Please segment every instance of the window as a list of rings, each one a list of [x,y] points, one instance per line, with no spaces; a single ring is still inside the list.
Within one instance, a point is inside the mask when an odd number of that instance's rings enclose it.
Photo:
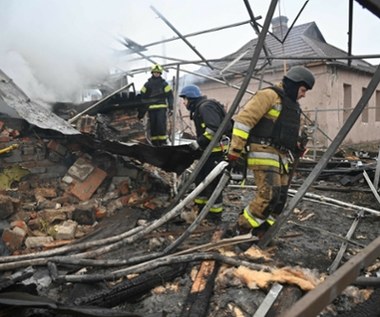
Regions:
[[[376,95],[375,102],[376,106],[375,113],[375,118],[376,122],[379,122],[380,120],[380,91],[376,91]]]
[[[346,121],[349,116],[351,112],[352,104],[352,89],[351,85],[347,84],[343,84],[344,93],[343,98],[343,118],[344,122]]]
[[[369,112],[368,108],[368,104],[367,103],[362,112],[362,122],[364,123],[368,123],[369,117],[368,111]],[[363,87],[362,90],[362,95],[364,95],[364,94],[366,90],[367,89]]]

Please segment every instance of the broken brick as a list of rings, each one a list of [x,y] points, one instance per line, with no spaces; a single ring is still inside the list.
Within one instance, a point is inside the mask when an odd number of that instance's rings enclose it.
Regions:
[[[51,223],[58,221],[62,221],[67,219],[70,218],[72,213],[75,209],[75,207],[71,206],[67,206],[69,207],[62,207],[58,209],[48,209],[42,210],[39,212],[39,216],[46,222],[50,224]]]
[[[144,203],[144,207],[148,209],[153,210],[157,208],[157,205],[151,201],[147,201],[149,202]]]
[[[105,218],[107,215],[107,209],[104,207],[100,207],[96,208],[95,212],[95,216],[97,220],[99,220]]]
[[[47,145],[47,148],[55,152],[56,152],[62,156],[64,156],[66,154],[67,150],[66,148],[56,141],[55,140],[51,140]]]
[[[26,232],[22,229],[18,227],[14,227],[13,229],[6,229],[3,231],[2,238],[3,241],[10,251],[15,251],[21,248],[22,245],[25,237],[26,237]]]
[[[38,197],[40,196],[46,198],[53,198],[57,197],[57,193],[55,188],[42,188],[40,187],[35,189],[35,196]]]
[[[49,236],[40,236],[38,237],[30,237],[26,238],[25,242],[25,246],[28,248],[37,248],[45,246],[45,245],[53,242],[54,241],[53,237]]]
[[[55,239],[58,240],[71,240],[75,238],[75,234],[78,224],[75,222],[71,220],[68,220],[59,225],[54,226],[54,228],[56,232]]]
[[[11,138],[8,136],[0,135],[0,143],[6,143],[11,141]]]
[[[28,227],[26,223],[22,220],[14,220],[16,221],[11,222],[10,227],[13,228],[18,227],[22,229],[26,232],[28,231]]]
[[[18,138],[16,137],[20,136],[20,131],[18,130],[12,130],[10,134],[13,138]]]
[[[94,171],[95,167],[89,162],[85,159],[83,158],[78,158],[75,163],[71,166],[67,172],[69,175],[81,181],[83,181]]]
[[[0,195],[0,220],[8,218],[11,215],[16,211],[14,203],[10,197],[2,195]]]
[[[102,183],[106,177],[107,173],[99,168],[95,168],[91,174],[87,177],[85,181],[81,182],[76,182],[70,190],[70,193],[74,195],[74,196],[83,201],[85,201],[90,199],[97,189]]]
[[[118,188],[121,195],[124,195],[128,194],[130,190],[129,189],[129,184],[128,180],[126,180],[122,181],[122,182],[118,184]]]
[[[80,118],[77,123],[77,129],[83,133],[87,133],[90,134],[95,132],[96,120],[96,118],[92,116],[86,115]]]

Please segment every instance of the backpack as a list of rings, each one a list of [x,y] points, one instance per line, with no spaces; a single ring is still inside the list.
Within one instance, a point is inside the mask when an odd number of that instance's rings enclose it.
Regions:
[[[225,106],[217,100],[212,98],[208,99],[206,99],[198,106],[200,107],[203,103],[207,102],[211,102],[210,101],[218,106],[222,111],[223,115],[223,120],[226,115]],[[232,136],[233,125],[234,123],[233,119],[230,119],[230,121],[226,123],[226,125],[223,134],[231,138]]]

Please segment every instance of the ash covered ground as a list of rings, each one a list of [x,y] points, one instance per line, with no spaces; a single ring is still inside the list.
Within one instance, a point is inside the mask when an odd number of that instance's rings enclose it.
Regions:
[[[346,235],[363,206],[378,211],[379,203],[363,178],[355,179],[355,183],[345,186],[339,183],[345,175],[330,175],[317,180],[307,192],[314,194],[314,198],[304,197],[296,207],[269,246],[262,250],[254,246],[243,253],[235,244],[207,250],[238,260],[238,265],[227,264],[222,261],[216,261],[215,275],[210,277],[209,296],[200,300],[204,316],[223,316],[240,317],[253,316],[264,300],[274,283],[280,283],[283,287],[278,299],[267,316],[279,316],[297,300],[328,277],[329,270]],[[163,223],[154,230],[129,243],[122,243],[117,249],[95,256],[93,260],[127,260],[141,257],[134,264],[97,266],[89,264],[59,263],[54,271],[49,265],[35,266],[32,281],[29,285],[18,284],[12,291],[32,293],[47,298],[66,307],[93,307],[98,315],[108,316],[99,309],[109,309],[118,316],[164,316],[168,317],[187,316],[202,316],[190,310],[186,311],[188,303],[194,289],[194,281],[204,261],[191,259],[191,251],[187,260],[153,268],[149,265],[140,271],[108,279],[104,278],[108,274],[140,263],[145,264],[150,260],[158,261],[159,255],[188,229],[195,217],[191,203],[182,208],[180,215]],[[72,244],[84,243],[121,235],[137,227],[151,224],[161,220],[168,213],[166,208],[173,198],[170,192],[158,194],[155,198],[162,202],[159,208],[153,209],[130,207],[123,207],[102,220],[87,234]],[[376,289],[369,287],[351,285],[320,312],[319,317],[346,316],[357,316],[356,311],[364,304],[370,301]],[[224,191],[224,204],[223,225],[231,228],[235,223],[239,213],[254,195],[254,180],[248,177],[245,187],[234,181]],[[379,216],[364,211],[340,264],[343,264],[379,236]],[[181,252],[209,243],[220,226],[208,221],[203,221],[194,231],[174,252]],[[79,314],[39,308],[29,308],[10,312],[7,316],[75,316]],[[375,277],[379,275],[380,264],[377,260],[371,267],[363,268],[361,275]],[[150,167],[150,171],[166,183],[170,183],[173,175]],[[298,190],[308,173],[297,173],[292,183],[291,190]],[[80,281],[80,277],[90,274],[100,277],[95,281]],[[78,276],[77,282],[64,281],[65,276]],[[258,267],[247,269],[244,262]],[[363,316],[379,316],[375,313]],[[348,204],[343,206],[334,201]],[[227,230],[227,238],[231,236]],[[48,280],[45,284],[40,280]]]
[[[235,246],[225,247],[222,252],[233,252],[242,259],[267,266],[279,268],[288,267],[297,269],[310,275],[310,280],[323,281],[328,275],[328,268],[332,263],[343,241],[338,238],[346,235],[358,213],[355,208],[344,207],[322,201],[311,201],[305,198],[300,202],[268,248],[258,255],[246,255]],[[187,263],[185,267],[178,267],[179,275],[167,281],[162,281],[143,294],[129,298],[125,298],[125,302],[118,304],[114,309],[134,313],[140,316],[183,316],[184,304],[191,290],[194,277],[200,265],[199,261]],[[266,287],[247,285],[247,281],[229,272],[231,266],[222,264],[216,277],[206,316],[252,316],[263,301],[272,284],[269,280]],[[187,229],[191,220],[191,207],[184,209],[188,223],[178,219],[170,221],[154,233],[139,241],[110,255],[117,258],[126,258],[138,254],[142,255],[151,252],[157,252]],[[316,185],[324,186],[325,190],[309,189],[314,194],[359,206],[366,207],[377,210],[379,203],[364,183],[351,189],[328,181],[319,181]],[[319,316],[350,316],[350,311],[370,298],[373,289],[369,288],[350,286],[321,312]],[[358,245],[349,244],[341,263],[341,265],[360,251],[373,240],[379,236],[379,217],[365,212],[352,238]],[[121,232],[131,227],[140,219],[144,218],[150,222],[153,218],[158,218],[162,215],[139,210],[131,211],[121,210],[102,225],[102,229],[97,231],[99,236],[105,236]],[[101,292],[117,285],[120,281],[86,285],[85,284],[68,284],[50,288],[48,293],[57,295],[60,301],[74,301],[86,294]],[[225,223],[233,224],[239,212],[254,194],[254,189],[233,186],[225,189],[224,196],[226,211],[223,218]],[[196,230],[179,248],[184,249],[209,242],[216,229],[214,224],[204,221]],[[295,284],[283,282],[283,286],[297,289],[299,297],[306,293]],[[367,267],[363,274],[372,275],[379,271],[378,262],[370,273]],[[302,184],[302,176],[295,183]],[[277,307],[277,313],[285,309]],[[277,316],[274,311],[271,316]],[[96,233],[91,238],[96,238]]]

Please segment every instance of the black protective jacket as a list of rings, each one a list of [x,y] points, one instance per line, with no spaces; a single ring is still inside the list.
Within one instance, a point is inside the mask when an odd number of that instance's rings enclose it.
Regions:
[[[142,100],[145,106],[139,109],[139,117],[141,117],[145,114],[146,110],[152,110],[166,108],[173,109],[173,92],[171,87],[166,80],[161,77],[156,77],[152,76],[144,85],[141,90],[141,94]]]
[[[203,97],[195,99],[190,106],[190,117],[194,122],[196,130],[197,141],[199,145],[202,149],[205,149],[214,136],[214,135],[220,126],[226,114],[225,110],[221,104],[215,100],[211,99],[207,99],[204,95]]]

